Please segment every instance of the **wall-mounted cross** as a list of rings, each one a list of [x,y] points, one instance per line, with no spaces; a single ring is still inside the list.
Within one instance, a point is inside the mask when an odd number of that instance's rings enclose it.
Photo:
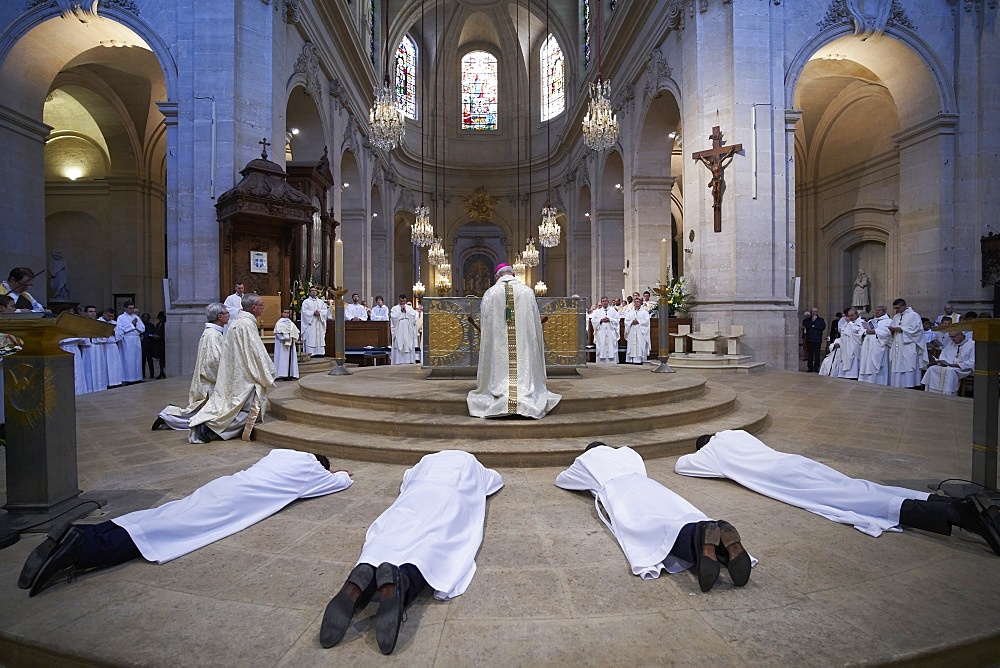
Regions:
[[[701,161],[712,173],[712,178],[708,187],[712,190],[714,215],[714,232],[721,232],[721,224],[722,198],[725,187],[723,175],[725,169],[738,151],[742,150],[742,144],[727,146],[722,145],[723,134],[719,126],[715,126],[709,138],[713,141],[713,148],[693,153],[692,158],[697,161]]]

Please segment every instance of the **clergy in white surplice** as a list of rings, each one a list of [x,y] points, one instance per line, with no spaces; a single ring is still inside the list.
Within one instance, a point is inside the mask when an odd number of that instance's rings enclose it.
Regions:
[[[391,338],[390,364],[411,364],[417,362],[417,330],[416,326],[418,315],[416,310],[408,304],[405,295],[401,293],[398,304],[390,310],[389,315]]]
[[[216,437],[228,440],[242,434],[243,440],[249,440],[255,423],[262,419],[267,407],[267,392],[274,383],[276,372],[273,362],[262,342],[257,327],[257,319],[263,314],[265,306],[260,296],[254,294],[243,297],[243,309],[224,337],[215,389],[205,404],[190,420],[189,443],[206,443]]]
[[[923,376],[921,381],[924,386],[925,391],[953,395],[957,394],[961,380],[971,374],[975,366],[975,343],[962,331],[949,331],[947,343],[935,361],[931,362]]]
[[[911,388],[920,385],[922,373],[928,362],[928,356],[923,325],[920,316],[913,309],[908,307],[904,299],[896,299],[893,303],[894,313],[890,327],[893,336],[889,351],[889,385],[894,387]]]
[[[299,330],[290,318],[291,312],[288,308],[282,310],[282,316],[276,323],[274,327],[274,363],[278,380],[290,380],[297,379],[299,375],[297,350],[296,346],[300,336]]]
[[[123,382],[128,383],[141,382],[143,377],[142,358],[142,341],[141,336],[145,331],[145,326],[137,312],[134,304],[128,302],[125,306],[125,310],[117,319],[117,325],[121,335],[120,346],[122,361],[122,370]]]
[[[80,570],[113,566],[139,557],[162,564],[234,534],[269,517],[297,499],[312,498],[344,490],[353,483],[346,469],[331,469],[327,457],[293,450],[275,449],[249,468],[211,481],[188,496],[151,509],[135,511],[99,524],[73,525],[53,543],[45,541],[30,554],[23,568],[18,584],[35,596],[59,572],[71,567]]]
[[[500,263],[495,270],[497,282],[485,292],[481,304],[480,346],[477,373],[477,387],[468,393],[467,402],[470,415],[474,417],[496,417],[516,414],[537,419],[542,418],[557,405],[562,397],[547,390],[544,345],[541,320],[533,290],[515,278],[510,264]]]
[[[739,534],[729,522],[713,520],[683,498],[655,480],[648,478],[642,457],[629,447],[613,448],[596,441],[556,478],[556,485],[564,489],[590,491],[595,498],[596,514],[617,539],[634,574],[644,579],[657,579],[663,569],[672,574],[695,567],[702,591],[709,591],[718,579],[720,559],[727,564],[735,586],[745,585],[756,562],[743,548]]]
[[[626,363],[641,364],[645,362],[650,352],[650,317],[648,311],[639,304],[636,308],[626,310],[624,317],[625,323],[625,334],[627,346],[626,357]]]
[[[833,369],[832,376],[857,380],[859,373],[860,352],[864,330],[863,324],[859,319],[856,310],[852,308],[848,310],[844,323],[840,326],[840,337],[834,342],[833,347],[840,348],[839,367]]]
[[[891,320],[886,314],[886,307],[882,305],[877,305],[874,311],[875,316],[864,324],[865,332],[859,359],[859,381],[883,385],[888,385],[888,351],[892,338],[889,328]]]
[[[234,293],[226,297],[224,303],[230,315],[229,319],[224,328],[224,334],[228,331],[229,323],[233,322],[238,314],[242,309],[242,299],[245,292],[245,288],[243,283],[235,283]]]
[[[375,621],[376,638],[383,653],[388,655],[394,647],[404,609],[427,584],[434,590],[434,599],[446,600],[459,596],[466,591],[476,571],[475,558],[483,539],[487,497],[501,489],[504,480],[497,472],[484,466],[472,455],[463,451],[447,450],[424,456],[415,466],[404,473],[399,497],[369,526],[359,560],[341,590],[328,604],[322,621],[320,640],[323,647],[331,647],[342,639],[353,618],[379,590],[380,602]]]
[[[88,377],[89,371],[83,361],[81,346],[81,342],[86,342],[89,347],[90,344],[89,339],[81,338],[68,338],[60,341],[59,346],[63,351],[73,355],[74,361],[74,391],[75,395],[85,394],[91,391],[89,387]]]
[[[107,308],[98,320],[115,325],[115,331],[110,337],[91,338],[92,344],[99,352],[95,360],[95,365],[92,370],[95,381],[98,385],[94,391],[121,386],[123,381],[122,358],[119,343],[122,337],[120,328],[117,324],[113,309]]]
[[[954,525],[984,538],[996,554],[1000,555],[1000,508],[990,506],[989,498],[979,495],[970,495],[962,499],[933,495],[929,493],[852,478],[817,461],[798,455],[775,451],[744,430],[729,430],[698,438],[698,451],[678,458],[674,472],[686,476],[727,478],[763,495],[803,509],[838,523],[851,525],[865,534],[876,537],[887,531],[900,531],[900,525],[949,536]]]
[[[207,321],[200,339],[192,378],[189,388],[188,406],[182,408],[171,405],[164,408],[159,414],[152,427],[153,431],[162,428],[177,430],[186,430],[190,428],[189,421],[203,406],[215,388],[224,338],[223,332],[230,319],[229,311],[224,304],[216,302],[208,305],[205,311]]]
[[[325,346],[327,322],[330,315],[329,304],[324,300],[319,298],[317,289],[313,286],[309,291],[309,297],[302,301],[301,314],[301,335],[305,354],[315,357],[325,356]]]
[[[594,333],[595,355],[596,362],[600,364],[616,364],[618,360],[618,342],[620,330],[618,313],[610,307],[608,297],[601,297],[600,305],[594,308],[590,316],[591,327]]]
[[[355,292],[351,298],[351,302],[345,305],[344,314],[345,321],[368,321],[368,311],[365,305],[361,304],[359,295]]]

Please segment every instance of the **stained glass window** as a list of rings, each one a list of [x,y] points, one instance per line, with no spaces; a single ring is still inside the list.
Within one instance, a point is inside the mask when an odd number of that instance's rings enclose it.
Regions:
[[[582,10],[582,17],[581,21],[582,29],[583,59],[584,70],[589,67],[591,55],[591,29],[590,0],[581,0]]]
[[[407,118],[416,119],[416,45],[409,36],[404,36],[402,41],[397,48],[395,71],[395,75],[397,98],[397,107]]]
[[[482,51],[474,51],[465,55],[461,60],[462,78],[461,90],[462,108],[462,129],[479,130],[497,130],[498,90],[498,61],[492,54]]]
[[[562,113],[565,106],[565,62],[563,53],[559,44],[554,35],[550,33],[540,49],[541,85],[541,120],[546,121]]]

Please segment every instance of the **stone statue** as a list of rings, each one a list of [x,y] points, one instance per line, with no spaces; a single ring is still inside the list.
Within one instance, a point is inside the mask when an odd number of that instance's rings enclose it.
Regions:
[[[68,272],[65,260],[61,251],[54,251],[51,253],[50,272],[50,284],[52,292],[51,301],[61,302],[70,300],[70,294],[68,286]]]
[[[854,287],[851,305],[860,311],[864,310],[865,312],[869,311],[871,302],[870,295],[870,281],[867,275],[863,269],[859,268],[858,275],[854,283]]]

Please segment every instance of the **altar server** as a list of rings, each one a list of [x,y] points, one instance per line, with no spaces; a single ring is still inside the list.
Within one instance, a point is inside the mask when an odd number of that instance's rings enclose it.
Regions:
[[[123,382],[122,359],[119,344],[121,337],[121,331],[115,318],[114,309],[106,308],[99,320],[111,324],[116,325],[114,333],[108,337],[92,338],[91,341],[95,348],[100,351],[95,360],[95,365],[92,370],[96,381],[99,385],[94,389],[98,390],[119,387]]]
[[[291,312],[290,308],[284,308],[281,317],[274,326],[274,363],[278,380],[293,380],[299,377],[297,346],[300,334],[299,330],[290,318]]]
[[[120,348],[122,360],[122,367],[123,383],[134,383],[141,382],[143,377],[141,336],[145,331],[145,326],[139,316],[133,303],[126,303],[124,312],[117,319],[117,326],[120,331]]]

